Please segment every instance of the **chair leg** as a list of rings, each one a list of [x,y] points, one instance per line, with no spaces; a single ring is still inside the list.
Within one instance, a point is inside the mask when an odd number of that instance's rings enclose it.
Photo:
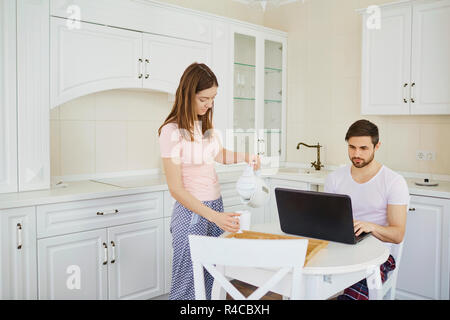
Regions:
[[[195,299],[198,300],[206,300],[205,285],[204,280],[203,265],[197,262],[193,262],[194,283],[195,295]]]

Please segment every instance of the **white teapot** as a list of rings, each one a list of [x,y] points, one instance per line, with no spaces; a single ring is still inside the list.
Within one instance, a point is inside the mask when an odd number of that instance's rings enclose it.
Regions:
[[[270,196],[270,192],[269,188],[264,181],[260,176],[260,170],[254,172],[253,166],[248,165],[244,170],[243,174],[238,180],[236,184],[236,188],[241,198],[242,203],[251,207],[256,208],[264,206],[267,202]]]

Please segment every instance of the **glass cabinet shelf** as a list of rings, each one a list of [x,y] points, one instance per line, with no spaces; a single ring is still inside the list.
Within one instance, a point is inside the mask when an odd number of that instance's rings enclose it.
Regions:
[[[269,71],[276,72],[282,72],[282,69],[269,67],[265,67],[264,70],[267,72],[271,72]],[[233,63],[238,66],[243,66],[252,68],[256,68],[256,66],[254,65],[247,64],[243,63],[235,62]]]
[[[256,66],[254,65],[242,63],[236,62],[233,63],[238,66],[243,66],[247,67],[256,68]]]
[[[232,99],[237,100],[241,100],[250,101],[254,101],[257,99],[253,98],[239,97],[235,97]]]
[[[255,130],[253,129],[235,129],[234,128],[233,133],[240,134],[244,134],[255,133]],[[280,133],[282,132],[281,129],[264,129],[263,132],[266,133]]]
[[[239,97],[233,97],[234,100],[239,100],[250,101],[254,101],[257,99],[253,98]],[[264,100],[265,103],[282,103],[282,101],[280,100]]]

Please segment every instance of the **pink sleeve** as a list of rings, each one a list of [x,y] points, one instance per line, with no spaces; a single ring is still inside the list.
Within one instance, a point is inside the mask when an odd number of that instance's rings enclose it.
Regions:
[[[160,151],[162,158],[172,158],[181,156],[181,147],[180,140],[181,136],[179,131],[177,125],[170,122],[161,129],[161,133],[159,137]]]

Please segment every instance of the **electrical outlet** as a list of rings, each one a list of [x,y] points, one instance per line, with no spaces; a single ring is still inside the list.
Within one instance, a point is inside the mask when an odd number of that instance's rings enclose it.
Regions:
[[[425,159],[429,161],[434,161],[435,159],[435,152],[431,151],[427,151],[425,154]]]
[[[419,150],[417,151],[416,152],[416,159],[420,161],[434,161],[436,157],[435,152],[433,151],[427,151]]]
[[[422,161],[426,159],[426,152],[422,151],[417,151],[416,154],[416,159],[420,161]]]

